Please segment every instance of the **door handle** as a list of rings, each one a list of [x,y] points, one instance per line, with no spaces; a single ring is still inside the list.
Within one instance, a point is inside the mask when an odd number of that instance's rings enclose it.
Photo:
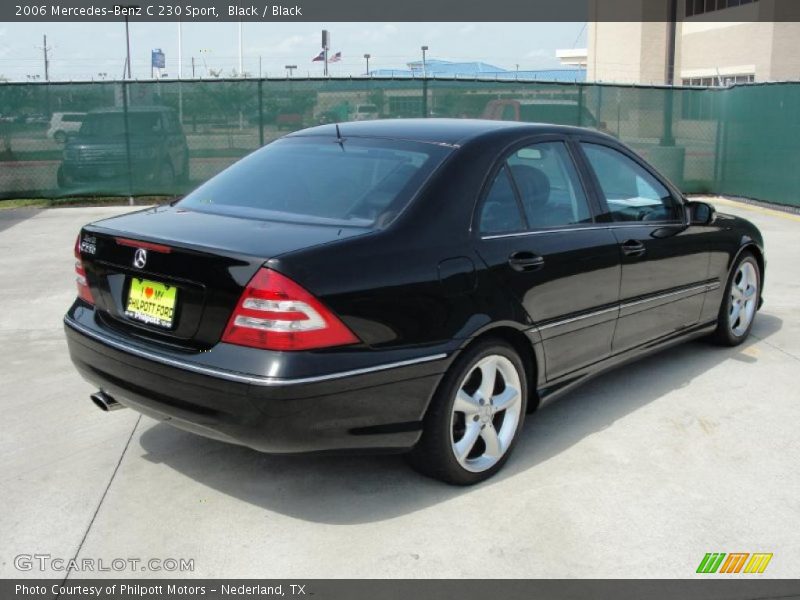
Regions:
[[[628,240],[623,242],[621,246],[623,254],[627,256],[635,257],[639,257],[645,254],[646,250],[645,245],[641,241],[635,240]]]
[[[509,256],[508,263],[514,271],[525,272],[529,272],[541,269],[544,265],[544,258],[529,251],[518,251],[513,253]]]

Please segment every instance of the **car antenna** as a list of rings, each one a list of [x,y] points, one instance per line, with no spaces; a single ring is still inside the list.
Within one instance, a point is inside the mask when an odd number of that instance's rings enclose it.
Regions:
[[[343,144],[345,140],[346,139],[342,138],[339,126],[338,122],[337,124],[336,122],[335,127],[336,127],[337,141],[342,148],[343,150]]]

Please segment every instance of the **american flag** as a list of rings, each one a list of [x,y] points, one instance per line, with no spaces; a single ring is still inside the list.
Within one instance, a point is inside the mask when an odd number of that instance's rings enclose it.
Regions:
[[[342,55],[341,51],[336,53],[330,58],[329,57],[329,62],[337,62],[341,61],[342,57]]]
[[[323,61],[324,59],[325,53],[323,49],[317,56],[312,59],[312,63],[313,62]]]

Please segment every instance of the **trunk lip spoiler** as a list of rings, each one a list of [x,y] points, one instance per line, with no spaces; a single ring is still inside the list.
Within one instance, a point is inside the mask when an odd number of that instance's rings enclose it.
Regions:
[[[449,355],[444,352],[401,361],[397,361],[368,367],[337,372],[323,375],[298,378],[281,378],[265,376],[250,375],[222,369],[200,365],[187,361],[166,356],[157,352],[143,349],[122,342],[84,326],[69,316],[64,316],[64,325],[101,343],[112,347],[123,352],[156,362],[221,379],[260,386],[288,386],[321,382],[377,372],[445,359]]]

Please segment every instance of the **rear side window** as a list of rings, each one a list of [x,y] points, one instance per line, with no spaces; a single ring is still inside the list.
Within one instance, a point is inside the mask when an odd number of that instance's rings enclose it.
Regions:
[[[602,145],[583,143],[582,147],[596,175],[608,207],[611,221],[680,221],[678,206],[668,189],[639,164],[619,151]]]
[[[480,231],[484,234],[501,234],[521,231],[525,229],[518,201],[508,173],[508,169],[504,166],[497,174],[484,200],[480,220]]]
[[[519,192],[528,225],[532,229],[541,229],[587,223],[592,221],[587,199],[571,157],[563,142],[548,142],[533,145],[520,149],[507,160],[514,181]]]
[[[180,202],[179,206],[207,212],[298,222],[339,224],[366,227],[386,225],[402,210],[427,178],[450,152],[449,148],[424,143],[358,138],[350,138],[339,144],[335,138],[297,136],[276,141],[238,162],[204,184]]]

